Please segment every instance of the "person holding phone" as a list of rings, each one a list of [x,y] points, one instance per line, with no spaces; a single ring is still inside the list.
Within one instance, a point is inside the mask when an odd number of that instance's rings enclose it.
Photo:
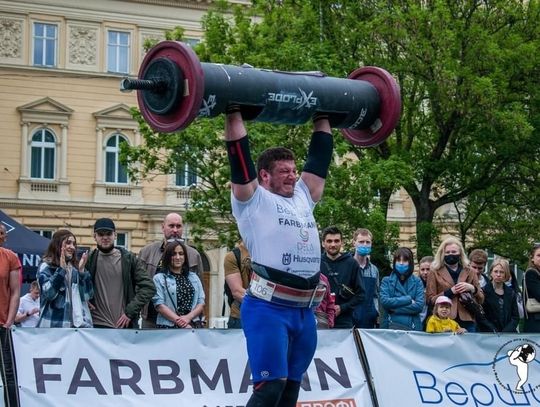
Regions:
[[[55,232],[44,256],[38,272],[38,279],[41,291],[40,300],[40,318],[37,327],[55,327],[62,328],[77,327],[81,328],[92,327],[92,320],[88,304],[89,300],[93,298],[94,293],[91,275],[84,269],[87,259],[87,251],[82,255],[80,261],[77,263],[77,246],[75,237],[69,230],[63,229]]]

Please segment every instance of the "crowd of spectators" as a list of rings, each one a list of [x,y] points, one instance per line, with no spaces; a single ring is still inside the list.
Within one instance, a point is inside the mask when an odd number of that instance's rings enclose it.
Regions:
[[[413,252],[407,247],[399,247],[393,255],[391,274],[379,280],[379,269],[370,259],[373,236],[368,229],[359,229],[354,232],[352,239],[353,252],[343,251],[344,241],[342,233],[335,225],[322,230],[321,284],[328,286],[326,298],[315,310],[319,329],[336,328],[374,328],[457,333],[471,332],[494,333],[540,332],[540,313],[526,312],[524,305],[529,297],[540,299],[540,244],[535,244],[531,250],[528,267],[524,275],[529,292],[522,292],[518,279],[506,258],[496,257],[488,267],[488,254],[484,250],[474,249],[467,255],[460,241],[453,237],[446,238],[440,245],[433,256],[424,257],[415,265]],[[235,279],[238,296],[235,307],[238,308],[249,282],[245,276],[250,273],[237,266],[230,251],[225,262],[226,282]],[[234,315],[228,328],[240,328],[242,323]],[[249,253],[243,248],[242,259],[249,259]]]
[[[495,333],[540,332],[540,312],[527,312],[526,302],[529,298],[540,301],[540,244],[533,245],[521,287],[507,259],[496,257],[489,266],[486,251],[475,249],[467,256],[459,239],[449,237],[442,242],[433,256],[424,257],[415,265],[413,252],[407,247],[398,247],[393,256],[391,273],[380,280],[379,270],[370,258],[373,235],[368,229],[357,229],[352,237],[353,252],[345,252],[342,232],[335,225],[322,230],[321,241],[323,252],[321,259],[320,282],[327,289],[324,299],[314,310],[319,329],[346,328],[374,328],[453,333],[476,332]],[[182,217],[174,212],[166,216],[162,225],[163,239],[145,246],[138,256],[114,245],[116,230],[113,220],[106,218],[96,220],[93,230],[97,249],[79,254],[76,237],[68,229],[59,230],[54,234],[29,292],[19,299],[19,262],[14,254],[0,245],[0,270],[5,282],[0,289],[0,323],[2,328],[3,374],[6,385],[6,401],[16,384],[12,377],[9,359],[6,355],[11,354],[7,331],[13,324],[23,327],[134,328],[157,329],[206,327],[203,312],[205,294],[200,277],[202,262],[200,254],[182,240]],[[224,259],[225,280],[230,289],[230,316],[228,328],[242,328],[240,308],[250,280],[251,258],[241,241]],[[5,229],[0,227],[0,244],[5,240]]]

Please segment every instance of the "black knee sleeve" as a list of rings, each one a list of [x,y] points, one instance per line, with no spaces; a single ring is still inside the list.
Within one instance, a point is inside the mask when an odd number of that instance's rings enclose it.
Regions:
[[[287,380],[286,385],[282,393],[280,401],[278,404],[278,407],[296,407],[297,402],[300,388],[300,382],[295,381]]]
[[[253,393],[246,405],[246,407],[277,407],[282,405],[277,403],[279,403],[287,382],[285,380],[277,379],[278,380],[265,381],[254,384],[254,388]]]

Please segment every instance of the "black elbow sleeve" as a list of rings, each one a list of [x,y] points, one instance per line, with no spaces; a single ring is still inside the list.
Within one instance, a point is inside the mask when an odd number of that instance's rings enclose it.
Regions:
[[[319,131],[313,133],[308,150],[307,160],[302,171],[314,174],[322,178],[326,178],[328,173],[328,169],[331,162],[333,150],[333,138],[331,134],[325,132]]]
[[[257,175],[254,163],[251,157],[249,146],[249,141],[247,135],[239,140],[226,141],[226,146],[231,172],[231,181],[235,184],[246,184],[257,178]]]

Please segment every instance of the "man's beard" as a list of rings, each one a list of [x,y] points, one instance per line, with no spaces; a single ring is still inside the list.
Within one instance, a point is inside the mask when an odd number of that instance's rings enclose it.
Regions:
[[[109,253],[114,249],[114,245],[113,243],[110,247],[106,248],[100,245],[97,245],[98,250],[104,253]]]

